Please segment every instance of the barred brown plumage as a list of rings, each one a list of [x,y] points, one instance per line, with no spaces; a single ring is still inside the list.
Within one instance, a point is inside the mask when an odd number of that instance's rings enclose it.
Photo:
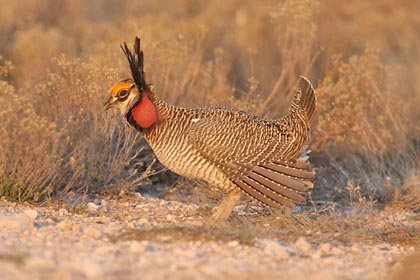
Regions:
[[[105,105],[106,109],[113,106],[119,107],[127,122],[140,131],[155,153],[158,159],[169,169],[182,176],[202,180],[222,190],[227,196],[213,215],[216,220],[226,220],[240,196],[240,190],[267,205],[274,207],[286,206],[290,207],[305,203],[305,193],[313,187],[313,180],[315,175],[304,153],[309,140],[309,121],[315,109],[316,103],[315,92],[309,80],[301,76],[294,100],[286,116],[277,120],[253,116],[244,112],[227,108],[212,107],[187,109],[170,105],[157,98],[151,87],[145,84],[143,65],[143,56],[140,50],[140,39],[136,37],[134,54],[124,45],[123,49],[128,59],[134,79],[121,81],[111,88],[111,96]]]

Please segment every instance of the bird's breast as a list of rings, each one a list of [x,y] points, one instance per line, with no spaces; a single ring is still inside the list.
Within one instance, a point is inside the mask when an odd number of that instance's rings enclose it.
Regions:
[[[217,170],[208,159],[204,158],[192,145],[188,138],[188,127],[183,127],[182,125],[174,123],[173,125],[167,124],[163,125],[160,127],[156,127],[154,131],[144,134],[145,138],[153,150],[159,161],[166,167],[172,171],[184,177],[209,181],[209,178],[216,176]]]

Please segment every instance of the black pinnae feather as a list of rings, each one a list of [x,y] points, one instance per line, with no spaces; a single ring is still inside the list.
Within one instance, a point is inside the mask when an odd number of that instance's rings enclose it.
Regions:
[[[144,91],[147,89],[147,85],[145,79],[144,66],[144,62],[143,53],[140,49],[140,38],[136,36],[134,46],[134,55],[132,52],[128,47],[126,41],[121,47],[121,48],[126,56],[129,63],[133,78],[140,92]]]
[[[140,75],[139,79],[140,78],[143,89],[147,90],[147,85],[145,80],[144,63],[144,58],[143,51],[141,51],[140,46],[140,39],[141,38],[137,37],[135,39],[135,55],[137,59],[136,61],[137,63]]]

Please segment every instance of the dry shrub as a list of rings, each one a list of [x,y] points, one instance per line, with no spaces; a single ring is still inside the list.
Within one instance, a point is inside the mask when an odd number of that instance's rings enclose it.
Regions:
[[[91,191],[109,190],[109,186],[118,190],[137,186],[138,182],[146,176],[140,154],[145,147],[138,133],[121,124],[113,114],[106,115],[101,105],[107,88],[117,77],[115,69],[102,67],[94,62],[86,63],[61,57],[55,61],[55,68],[38,81],[17,91],[10,87],[0,95],[1,101],[0,119],[2,123],[1,137],[4,145],[0,153],[1,164],[0,185],[0,195],[5,195],[21,200],[38,200],[55,191]]]
[[[317,122],[314,131],[314,138],[311,145],[318,151],[326,150],[329,145],[337,149],[341,149],[346,153],[350,152],[381,154],[385,153],[404,143],[408,128],[403,117],[403,105],[399,97],[394,94],[394,84],[391,70],[380,62],[378,55],[378,51],[367,48],[361,56],[353,56],[347,63],[340,61],[338,56],[333,63],[338,65],[337,71],[331,71],[321,82],[318,86],[317,93],[318,106],[317,110],[318,114]]]
[[[399,205],[403,208],[413,211],[420,212],[420,174],[414,170],[412,173],[406,176],[403,185],[401,186],[401,190],[397,189],[393,192],[392,201],[395,205]]]
[[[410,136],[413,131],[413,124],[407,118],[405,114],[403,99],[395,93],[399,91],[395,83],[394,72],[380,61],[378,52],[368,47],[361,56],[352,56],[348,62],[343,62],[339,56],[333,58],[328,75],[321,82],[317,90],[318,100],[318,114],[316,123],[314,127],[312,147],[315,151],[315,163],[319,166],[318,175],[322,184],[322,192],[326,190],[327,198],[348,198],[344,187],[350,183],[358,186],[365,199],[372,196],[377,199],[388,200],[395,188],[401,186],[410,172],[418,167],[418,152],[413,144]]]
[[[328,65],[323,63],[333,54],[340,53],[345,58],[361,53],[365,47],[366,43],[380,50],[381,60],[384,64],[399,68],[393,81],[398,84],[398,88],[392,93],[402,99],[408,117],[413,121],[420,119],[420,112],[417,105],[420,101],[420,91],[419,82],[420,66],[418,62],[420,57],[420,38],[419,34],[420,24],[420,1],[403,0],[399,1],[387,0],[374,1],[354,0],[346,6],[334,0],[323,0],[321,3],[319,29],[317,36],[317,43],[323,47],[324,51],[320,63],[321,72],[329,71]],[[318,71],[315,75],[321,79],[323,75]]]
[[[55,123],[51,123],[45,118],[36,114],[36,111],[29,97],[19,94],[12,85],[3,80],[2,83],[0,119],[2,124],[1,135],[3,147],[0,151],[0,195],[5,195],[20,199],[32,199],[36,200],[47,193],[51,192],[51,183],[56,178],[61,159],[57,157],[58,152],[61,148],[59,142],[51,141],[45,141],[45,137],[60,140],[62,136],[62,131],[56,127]],[[6,62],[0,71],[2,75],[2,79],[6,78],[12,67],[11,63]]]

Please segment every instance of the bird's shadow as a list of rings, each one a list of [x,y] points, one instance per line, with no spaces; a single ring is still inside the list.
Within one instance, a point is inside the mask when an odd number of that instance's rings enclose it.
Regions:
[[[177,225],[167,225],[151,228],[138,228],[126,230],[117,234],[109,236],[111,242],[133,241],[131,240],[140,241],[150,241],[163,243],[184,242],[222,242],[227,243],[232,241],[236,241],[240,244],[250,246],[254,246],[255,237],[252,231],[247,228],[242,227],[230,228],[232,227],[204,226],[191,226],[187,225],[183,226]]]

